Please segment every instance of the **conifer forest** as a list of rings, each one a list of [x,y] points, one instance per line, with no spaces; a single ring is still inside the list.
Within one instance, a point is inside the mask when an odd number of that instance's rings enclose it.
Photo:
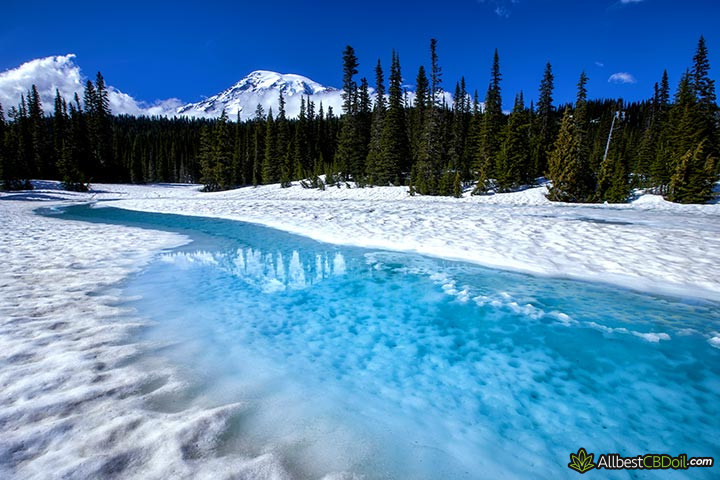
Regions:
[[[570,104],[556,104],[553,99],[554,77],[551,62],[538,75],[539,91],[515,94],[511,112],[502,111],[502,62],[496,49],[486,89],[476,90],[462,78],[453,84],[443,78],[435,38],[430,41],[429,68],[419,67],[413,92],[405,91],[399,53],[393,52],[390,67],[377,62],[374,79],[356,78],[359,59],[349,45],[342,54],[342,113],[304,98],[298,118],[287,118],[281,93],[278,112],[259,107],[251,120],[241,122],[224,114],[215,119],[116,116],[111,113],[105,80],[99,72],[94,82],[87,80],[83,97],[63,98],[58,93],[52,106],[42,104],[35,86],[22,97],[18,105],[0,105],[0,174],[4,190],[31,189],[30,178],[58,179],[70,190],[85,190],[92,182],[201,182],[208,191],[263,184],[299,182],[310,189],[407,185],[409,194],[456,196],[468,191],[480,195],[519,190],[545,179],[551,181],[548,198],[555,201],[588,203],[629,201],[635,188],[647,189],[677,203],[703,203],[712,200],[720,166],[719,111],[705,41],[700,36],[695,53],[677,85],[670,85],[667,71],[658,73],[658,81],[644,102],[588,98],[588,75],[578,73],[576,100]]]

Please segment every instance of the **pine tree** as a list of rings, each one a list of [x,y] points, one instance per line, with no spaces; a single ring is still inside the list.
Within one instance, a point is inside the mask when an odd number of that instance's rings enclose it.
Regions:
[[[63,183],[64,189],[75,191],[87,191],[86,178],[82,169],[82,164],[85,152],[84,145],[87,141],[87,137],[84,130],[84,123],[82,117],[82,113],[77,106],[71,103],[69,109],[69,116],[65,116],[64,123],[69,124],[69,128],[65,129],[62,141],[62,149],[60,161],[58,166]]]
[[[584,194],[580,186],[581,150],[579,138],[577,131],[577,125],[573,118],[570,107],[566,107],[562,120],[559,133],[552,152],[548,162],[548,175],[553,185],[549,188],[548,199],[553,201],[576,202],[584,200]]]
[[[650,126],[654,129],[647,133],[650,138],[645,141],[651,144],[651,146],[654,139],[654,155],[650,163],[650,183],[658,193],[665,194],[670,180],[670,172],[668,158],[670,127],[668,123],[668,114],[670,107],[670,90],[667,72],[666,69],[663,74],[657,96],[657,102],[654,125]]]
[[[456,171],[453,183],[453,196],[456,198],[461,198],[462,196],[462,183],[460,173],[459,171]]]
[[[700,36],[696,52],[693,58],[693,66],[691,72],[691,79],[699,110],[704,120],[711,122],[709,126],[712,129],[712,123],[716,118],[718,108],[715,90],[714,81],[709,75],[710,66],[708,56],[708,51],[706,46],[704,37]]]
[[[29,155],[30,162],[29,171],[32,176],[38,175],[41,178],[52,178],[54,174],[47,161],[47,157],[45,149],[45,139],[43,129],[43,120],[44,114],[37,87],[33,84],[28,92],[27,99],[28,124],[30,139],[28,146],[30,150]]]
[[[461,172],[461,177],[465,175],[469,167],[467,159],[467,141],[470,111],[470,105],[464,77],[462,77],[460,82],[456,86],[453,100],[452,119],[451,138],[450,147],[448,152],[450,168],[455,171]]]
[[[709,76],[710,66],[704,37],[700,36],[696,52],[693,58],[693,66],[690,73],[691,85],[695,95],[697,116],[699,124],[700,134],[705,142],[704,151],[715,158],[720,153],[718,133],[718,108],[714,82]]]
[[[497,49],[494,54],[491,81],[486,94],[485,103],[480,132],[480,137],[475,162],[475,167],[478,173],[478,182],[474,194],[484,193],[492,188],[491,181],[495,173],[495,165],[500,147],[500,134],[503,124],[502,103],[501,99],[499,57]]]
[[[63,144],[63,139],[66,135],[67,111],[67,107],[65,102],[61,96],[57,88],[54,101],[53,124],[52,130],[53,134],[53,151],[55,164],[59,163],[62,156]]]
[[[679,203],[705,203],[713,197],[713,184],[717,180],[716,169],[716,159],[705,152],[706,145],[705,141],[701,141],[695,148],[687,151],[678,162],[674,173],[670,182],[668,200]]]
[[[401,176],[403,172],[403,168],[407,166],[407,162],[409,151],[403,104],[401,68],[398,55],[393,50],[389,85],[389,102],[388,109],[384,118],[381,139],[381,154],[376,166],[374,176],[378,185],[386,185],[392,182],[397,184],[401,182]]]
[[[264,109],[261,104],[258,104],[256,110],[253,125],[253,152],[252,183],[255,187],[263,182],[263,176],[262,168],[265,152],[265,147],[264,134],[266,130]]]
[[[628,168],[624,151],[622,146],[623,128],[619,127],[620,123],[616,122],[616,129],[612,137],[613,141],[612,146],[606,158],[601,162],[596,191],[596,200],[600,202],[617,203],[623,203],[627,201],[630,195],[631,191],[628,175]]]
[[[576,202],[586,202],[591,200],[595,192],[595,180],[593,176],[593,165],[590,159],[590,146],[587,89],[588,76],[582,71],[577,86],[577,96],[574,114],[575,130],[578,140],[579,148],[579,152],[574,174],[577,183],[575,192],[574,193]]]
[[[341,127],[338,139],[338,148],[336,158],[343,178],[347,180],[362,177],[365,171],[365,161],[367,154],[367,138],[369,131],[367,125],[369,110],[369,96],[367,92],[367,87],[365,83],[365,91],[362,95],[362,107],[365,111],[361,115],[361,108],[357,85],[353,78],[357,72],[358,62],[352,47],[348,45],[343,53],[343,116],[341,120]]]
[[[213,140],[212,129],[206,125],[201,128],[200,140],[199,161],[201,168],[201,177],[200,181],[204,184],[205,191],[215,191],[220,190],[214,173],[214,163]]]
[[[386,111],[384,76],[380,60],[379,59],[375,70],[376,76],[376,98],[373,110],[372,116],[370,140],[367,159],[366,160],[366,172],[369,178],[369,184],[375,184],[377,180],[375,176],[377,170],[377,166],[381,153],[381,139],[383,128],[383,123]]]
[[[221,190],[225,190],[233,187],[232,162],[232,156],[233,148],[228,122],[228,118],[224,108],[214,128],[213,159],[213,172],[215,179],[215,185]]]
[[[529,183],[530,162],[529,153],[529,135],[530,121],[523,103],[522,93],[516,96],[515,103],[507,124],[504,128],[502,145],[498,156],[497,173],[497,187],[500,192],[506,192],[517,188],[522,185]]]
[[[262,184],[268,184],[277,183],[280,179],[278,160],[277,139],[275,123],[273,119],[272,108],[270,108],[266,119],[264,140],[265,146],[265,152],[261,168],[262,172]]]
[[[437,50],[437,40],[433,38],[430,43],[431,63],[429,110],[426,116],[425,123],[422,129],[422,146],[416,172],[417,176],[416,185],[418,193],[430,195],[443,194],[451,195],[451,188],[452,176],[448,173],[442,176],[442,168],[446,163],[445,141],[444,134],[445,126],[444,122],[445,116],[442,102],[443,98],[441,71],[438,61]],[[439,176],[442,184],[438,185],[437,180]]]
[[[536,134],[534,141],[533,152],[533,176],[543,176],[547,168],[547,160],[556,136],[555,116],[553,103],[554,78],[550,61],[546,65],[543,77],[539,89],[539,98],[537,106],[536,124],[535,128]]]
[[[145,183],[145,178],[143,170],[142,152],[141,152],[139,140],[137,136],[133,141],[132,145],[131,154],[131,180],[133,183],[140,184]]]
[[[285,109],[285,102],[282,89],[279,94],[279,109],[275,124],[276,137],[275,138],[275,147],[276,163],[279,169],[279,179],[282,188],[287,188],[291,186],[291,180],[293,172],[292,157],[293,150],[290,139],[288,122]]]
[[[3,170],[3,189],[8,190],[19,190],[32,189],[31,178],[30,144],[31,140],[27,107],[24,96],[22,94],[18,108],[12,107],[8,113],[11,123],[6,134],[4,151],[5,159]]]

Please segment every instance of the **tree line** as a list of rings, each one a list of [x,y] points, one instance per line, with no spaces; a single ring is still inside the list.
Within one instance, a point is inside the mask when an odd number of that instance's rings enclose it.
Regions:
[[[352,46],[343,51],[343,107],[340,115],[303,97],[298,118],[287,119],[282,91],[277,113],[259,106],[250,121],[231,120],[224,111],[218,119],[203,119],[112,116],[105,81],[99,72],[94,83],[87,80],[82,101],[77,94],[68,101],[57,92],[52,116],[45,114],[35,85],[6,116],[0,105],[0,175],[5,189],[31,189],[30,178],[59,179],[70,190],[85,190],[90,182],[201,182],[209,192],[243,186],[278,183],[285,188],[297,180],[305,187],[406,185],[410,194],[460,196],[466,190],[478,195],[518,190],[535,184],[544,177],[551,181],[548,199],[569,202],[626,202],[635,188],[645,188],[680,203],[701,203],[711,200],[720,165],[717,161],[720,144],[719,113],[704,37],[700,37],[691,66],[682,76],[673,96],[665,70],[648,101],[628,102],[618,99],[587,99],[588,76],[583,71],[578,78],[576,102],[555,106],[553,66],[547,62],[538,90],[537,102],[528,105],[522,92],[515,95],[511,113],[503,113],[499,52],[494,53],[489,84],[482,101],[477,91],[470,93],[463,78],[456,82],[451,102],[445,94],[435,38],[430,41],[430,68],[419,67],[414,94],[403,90],[399,55],[393,50],[387,84],[380,60],[375,67],[374,94],[366,78],[356,79],[359,63]]]

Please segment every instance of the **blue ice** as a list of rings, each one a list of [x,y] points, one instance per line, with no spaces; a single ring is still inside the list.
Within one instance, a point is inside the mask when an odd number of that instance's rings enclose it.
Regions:
[[[138,335],[155,346],[152,354],[174,363],[185,377],[189,390],[158,402],[153,408],[173,410],[188,404],[210,406],[239,402],[245,406],[219,442],[218,455],[276,453],[298,478],[318,478],[333,472],[349,472],[371,479],[578,478],[567,466],[570,453],[583,446],[588,452],[630,455],[662,453],[720,457],[720,350],[707,341],[720,330],[720,306],[712,302],[647,295],[599,284],[529,276],[411,254],[333,246],[259,226],[229,221],[81,207],[68,209],[67,218],[119,223],[180,232],[192,236],[193,243],[165,253],[123,287],[132,305],[152,325]],[[613,478],[711,478],[718,467],[680,472],[613,472]]]

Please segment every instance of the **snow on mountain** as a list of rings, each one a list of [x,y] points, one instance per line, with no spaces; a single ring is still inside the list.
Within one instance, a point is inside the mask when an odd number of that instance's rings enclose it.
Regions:
[[[309,98],[314,102],[317,113],[321,103],[326,113],[331,106],[336,116],[342,114],[342,90],[322,85],[306,77],[295,74],[283,74],[259,69],[249,74],[226,90],[201,101],[187,104],[175,98],[150,103],[138,100],[112,86],[108,86],[110,108],[114,114],[199,117],[217,118],[224,108],[230,119],[234,120],[239,112],[242,120],[253,118],[258,105],[262,106],[266,115],[271,107],[275,116],[279,111],[279,93],[284,94],[286,117],[293,118],[299,114],[301,98]],[[80,68],[74,61],[74,53],[60,56],[52,56],[29,61],[15,68],[0,73],[0,103],[6,112],[19,103],[21,95],[25,95],[34,83],[37,87],[46,114],[51,114],[56,90],[69,102],[77,92],[82,103],[85,84],[88,78],[84,76]],[[412,103],[415,97],[414,92],[405,90],[406,102]],[[453,99],[449,92],[443,92],[445,100],[449,105]]]
[[[67,101],[72,101],[76,92],[82,102],[85,84],[87,79],[82,73],[79,66],[74,62],[75,54],[69,54],[60,56],[52,56],[29,61],[15,68],[0,73],[0,102],[7,113],[11,107],[19,105],[21,95],[25,95],[34,83],[37,88],[46,114],[52,112],[56,88]],[[152,104],[140,101],[112,86],[108,86],[108,95],[112,112],[116,114],[145,115],[173,115],[182,103],[179,99],[172,99],[157,101]]]
[[[309,96],[318,110],[321,101],[326,112],[330,105],[336,114],[340,114],[342,106],[342,92],[334,88],[324,86],[303,76],[294,74],[282,74],[270,71],[257,70],[244,77],[233,86],[222,92],[199,102],[186,105],[177,110],[177,114],[190,116],[213,117],[218,117],[224,108],[230,118],[234,118],[240,112],[241,119],[245,120],[254,117],[257,106],[261,104],[266,114],[271,107],[275,116],[279,110],[279,95],[281,91],[286,103],[285,108],[287,117],[294,117],[299,114],[301,98]]]

